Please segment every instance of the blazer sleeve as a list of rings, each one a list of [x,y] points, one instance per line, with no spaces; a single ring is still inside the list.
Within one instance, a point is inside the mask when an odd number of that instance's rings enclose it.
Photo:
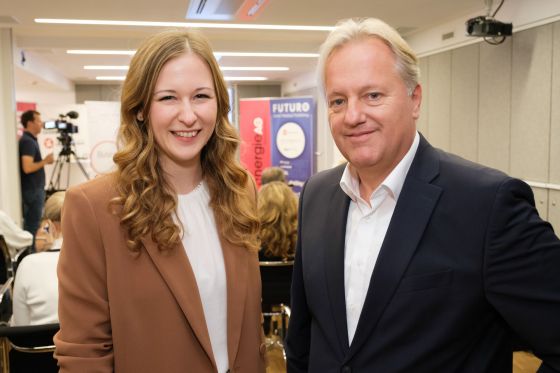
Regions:
[[[560,242],[549,223],[540,218],[534,204],[533,194],[529,186],[522,181],[510,178],[505,180],[497,191],[486,237],[485,266],[484,270],[486,294],[489,301],[521,339],[527,342],[534,354],[543,360],[540,372],[560,372]]]
[[[106,267],[104,249],[93,204],[88,198],[82,189],[78,187],[67,191],[62,213],[62,228],[64,239],[58,263],[59,295],[59,310],[60,330],[54,337],[56,348],[55,357],[58,361],[60,373],[79,372],[114,372],[113,351],[106,274]]]
[[[291,312],[285,345],[287,361],[287,370],[289,373],[308,372],[310,341],[311,319],[310,309],[308,308],[303,276],[302,253],[301,240],[304,227],[302,219],[303,202],[305,191],[307,184],[305,184],[300,194],[298,218],[298,235],[292,279],[291,292]]]

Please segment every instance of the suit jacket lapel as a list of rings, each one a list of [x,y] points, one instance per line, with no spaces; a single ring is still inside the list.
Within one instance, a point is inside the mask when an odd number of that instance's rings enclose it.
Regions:
[[[435,151],[422,136],[417,153],[407,176],[389,226],[376,264],[373,272],[368,291],[354,338],[347,359],[352,357],[368,339],[393,295],[421,238],[435,206],[441,193],[441,188],[429,183],[438,174],[439,164]]]
[[[323,244],[326,249],[324,253],[325,267],[325,276],[327,280],[328,293],[332,312],[341,350],[346,353],[349,347],[347,327],[345,298],[344,277],[344,261],[346,226],[350,198],[340,189],[339,182],[340,177],[332,187],[333,191],[331,202],[329,203],[328,220],[328,224],[325,230],[327,234],[324,238]]]
[[[150,239],[146,238],[142,240],[147,251],[153,262],[172,293],[176,299],[179,306],[182,310],[196,337],[216,370],[216,364],[214,360],[210,339],[205,320],[203,308],[195,276],[182,243],[171,250],[164,252],[159,251],[156,244]]]
[[[227,333],[228,355],[230,365],[234,364],[237,354],[243,321],[243,317],[245,306],[245,300],[247,295],[248,269],[249,262],[248,260],[249,254],[245,248],[238,247],[231,244],[225,240],[221,239],[222,248],[226,273],[227,287]]]

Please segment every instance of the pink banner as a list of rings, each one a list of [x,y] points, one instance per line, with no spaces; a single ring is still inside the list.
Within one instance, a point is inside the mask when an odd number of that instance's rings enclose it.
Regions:
[[[241,99],[239,103],[239,117],[241,142],[240,153],[240,161],[254,177],[257,184],[260,188],[262,170],[271,166],[270,143],[270,121],[271,117],[270,110],[270,99]]]

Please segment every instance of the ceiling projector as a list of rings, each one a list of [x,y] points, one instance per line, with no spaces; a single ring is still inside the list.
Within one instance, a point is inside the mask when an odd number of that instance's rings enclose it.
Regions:
[[[479,37],[504,37],[512,35],[512,23],[504,23],[496,20],[492,17],[486,16],[479,16],[474,18],[473,18],[466,21],[466,31],[468,36]]]

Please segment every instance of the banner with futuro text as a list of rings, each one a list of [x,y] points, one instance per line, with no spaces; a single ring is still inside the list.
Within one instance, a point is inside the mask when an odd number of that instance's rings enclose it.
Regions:
[[[287,181],[296,193],[300,192],[304,183],[312,174],[314,170],[314,142],[313,135],[315,123],[315,104],[313,98],[309,97],[289,97],[291,98],[241,99],[239,103],[240,134],[242,142],[240,157],[242,164],[251,172],[260,187],[261,181],[261,174],[265,167],[276,166],[281,168],[285,171]]]

